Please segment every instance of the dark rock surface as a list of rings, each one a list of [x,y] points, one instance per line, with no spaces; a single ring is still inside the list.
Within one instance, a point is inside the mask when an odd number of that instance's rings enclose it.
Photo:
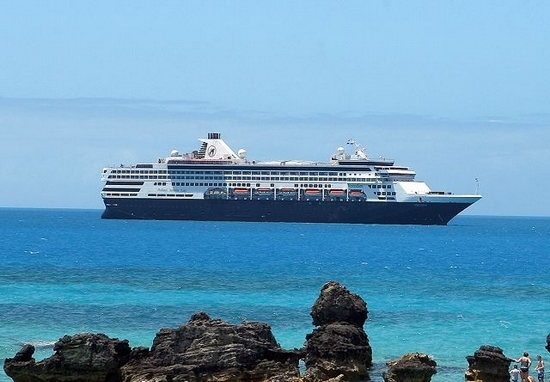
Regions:
[[[301,351],[286,351],[279,346],[267,324],[256,322],[244,322],[240,327],[223,321],[211,319],[206,313],[199,313],[192,316],[188,323],[176,329],[162,329],[156,336],[150,351],[142,349],[132,356],[132,360],[121,369],[123,382],[154,381],[265,381],[275,377],[288,381],[299,377],[298,361],[302,356]]]
[[[436,367],[436,363],[432,358],[425,354],[417,353],[411,353],[405,355],[398,360],[387,362],[388,371],[382,374],[385,382],[430,382],[433,375],[437,372]]]
[[[368,370],[372,363],[372,350],[363,326],[368,314],[366,303],[360,296],[353,294],[343,286],[336,282],[331,281],[322,287],[320,295],[314,304],[311,313],[313,324],[319,327],[306,336],[306,356],[305,360],[306,368],[304,380],[309,382],[324,381],[336,378],[346,381],[363,381],[369,379]]]
[[[509,371],[510,365],[512,360],[504,355],[502,349],[498,347],[486,345],[482,345],[474,354],[473,356],[466,356],[469,366],[465,374],[465,381],[486,382],[508,382],[510,378]]]
[[[4,367],[6,374],[16,382],[63,382],[67,381],[74,382],[111,382],[120,381],[119,368],[129,360],[130,348],[127,341],[121,341],[117,339],[111,339],[103,334],[80,333],[74,336],[65,336],[54,344],[54,355],[38,363],[32,358],[35,348],[31,345],[26,345],[18,352],[14,358],[5,360]]]
[[[550,352],[550,335],[549,333],[546,339],[547,345],[545,347],[548,352]]]
[[[311,313],[313,320],[313,325],[318,326],[327,325],[336,322],[345,322],[358,327],[362,328],[368,316],[368,312],[366,303],[360,296],[353,294],[345,287],[334,281],[330,281],[323,286],[319,296],[312,308]]]

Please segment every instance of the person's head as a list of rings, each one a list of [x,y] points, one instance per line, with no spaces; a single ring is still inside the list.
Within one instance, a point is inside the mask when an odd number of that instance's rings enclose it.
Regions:
[[[519,367],[516,365],[514,365],[514,369],[517,369]]]
[[[524,352],[523,355],[524,357],[528,357],[529,356],[528,352]]]
[[[542,359],[541,355],[537,355],[537,360],[541,361],[540,360]]]

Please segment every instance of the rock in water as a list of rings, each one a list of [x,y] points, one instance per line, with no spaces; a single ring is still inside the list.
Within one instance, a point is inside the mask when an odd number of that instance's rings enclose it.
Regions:
[[[299,360],[302,356],[300,351],[291,351],[283,350],[276,341],[268,324],[256,322],[245,322],[238,326],[216,319],[212,319],[205,313],[193,314],[188,323],[176,329],[162,329],[157,333],[150,351],[142,351],[121,369],[124,382],[161,381],[185,381],[189,382],[216,381],[267,381],[275,377],[288,381],[299,378]]]
[[[37,363],[32,356],[35,348],[31,345],[25,345],[19,353],[12,359],[5,359],[4,370],[8,376],[12,378],[14,382],[28,382],[32,381],[49,382],[116,382],[121,381],[119,368],[128,361],[130,354],[130,348],[126,340],[111,339],[103,334],[80,333],[73,336],[65,336],[55,343],[54,348],[55,354]]]
[[[303,379],[308,382],[325,381],[339,378],[345,381],[361,381],[369,379],[368,369],[372,364],[372,350],[363,327],[368,315],[366,302],[359,296],[351,293],[343,286],[336,282],[332,281],[322,287],[320,295],[312,308],[311,315],[313,319],[313,324],[319,327],[306,336],[306,371]]]
[[[398,360],[387,362],[388,371],[382,374],[385,382],[430,382],[433,375],[437,372],[436,367],[436,363],[432,358],[425,354],[417,353],[411,353],[405,355]]]
[[[502,349],[498,347],[486,345],[482,345],[474,354],[473,356],[466,356],[469,366],[465,374],[465,381],[486,382],[508,382],[510,378],[509,371],[511,361],[508,357],[504,356]]]

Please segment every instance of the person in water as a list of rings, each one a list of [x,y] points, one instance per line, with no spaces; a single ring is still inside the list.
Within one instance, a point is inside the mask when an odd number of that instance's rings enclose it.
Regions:
[[[514,361],[520,363],[520,371],[521,381],[524,382],[530,382],[529,377],[529,369],[531,365],[531,360],[529,356],[528,352],[524,352],[522,357]],[[534,382],[534,377],[533,379],[532,377],[533,381]]]
[[[511,381],[512,382],[518,382],[519,380],[520,370],[519,370],[517,365],[514,365],[513,369],[510,371]]]
[[[539,355],[537,355],[537,365],[535,368],[535,370],[537,373],[538,382],[544,382],[544,378],[545,366],[544,361],[543,361],[541,356]]]

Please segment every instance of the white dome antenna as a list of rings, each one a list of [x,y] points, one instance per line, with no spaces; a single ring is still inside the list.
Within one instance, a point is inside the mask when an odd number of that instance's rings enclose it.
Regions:
[[[239,149],[238,152],[238,157],[241,159],[246,159],[247,153],[248,152],[244,149]]]

